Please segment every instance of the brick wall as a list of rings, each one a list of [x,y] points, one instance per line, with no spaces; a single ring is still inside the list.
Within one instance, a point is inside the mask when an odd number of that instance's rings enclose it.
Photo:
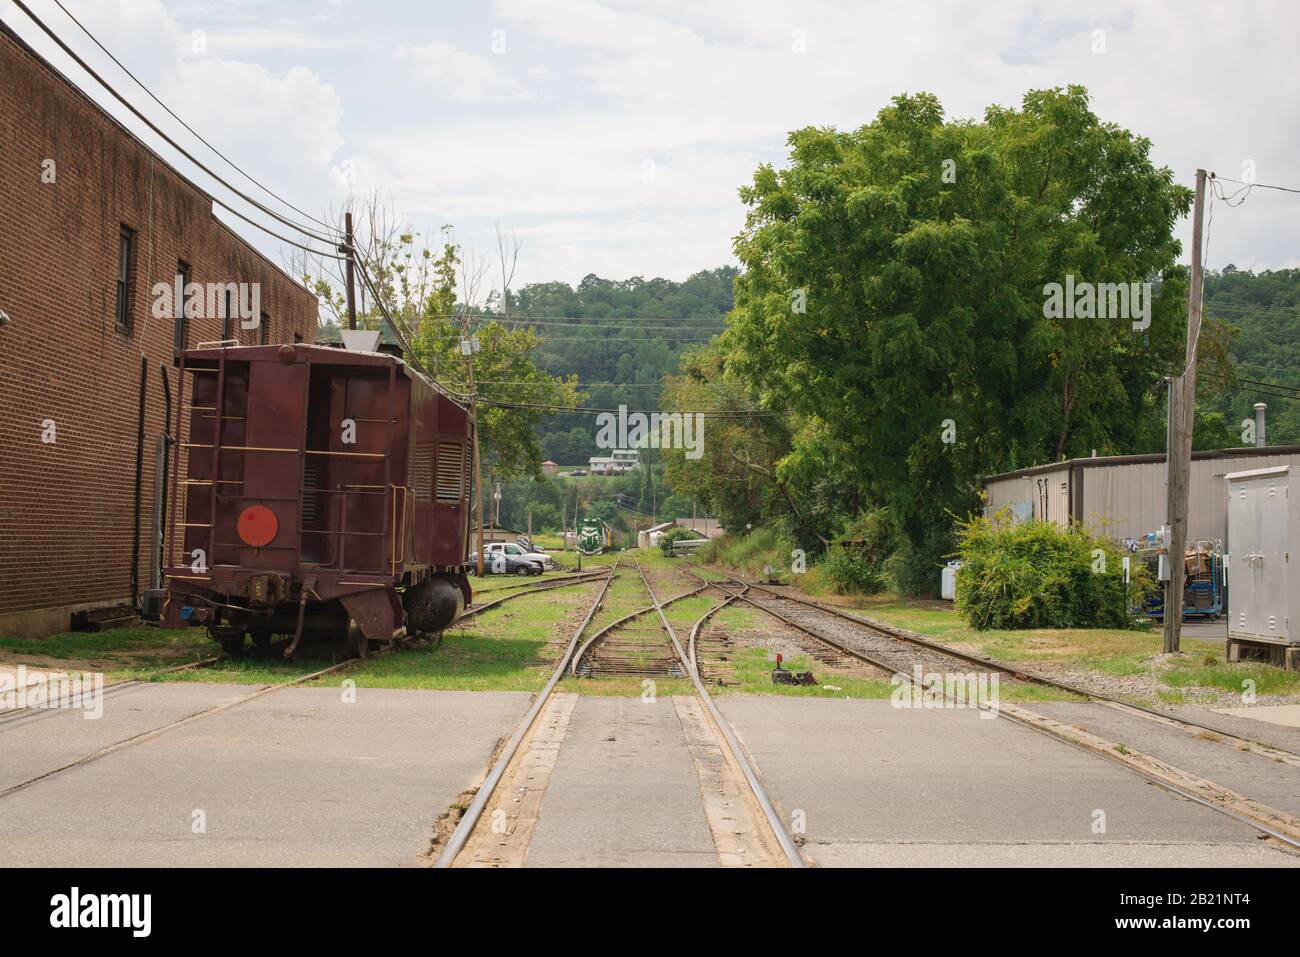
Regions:
[[[174,282],[178,261],[189,263],[191,283],[258,283],[271,342],[314,341],[317,306],[315,298],[213,217],[211,200],[102,111],[0,24],[0,308],[11,320],[0,328],[0,635],[32,636],[67,629],[71,611],[129,599],[141,355],[149,359],[139,561],[141,588],[149,585],[155,440],[164,428],[160,363],[165,363],[174,389],[173,318],[155,319],[151,289],[157,282]],[[115,305],[120,230],[123,225],[135,231],[129,298],[130,331],[117,327]],[[188,345],[221,338],[222,320],[214,316],[189,320]],[[239,330],[237,319],[232,324],[243,343],[258,342],[260,329]],[[53,421],[55,442],[41,441],[46,419]],[[42,182],[46,159],[53,161],[54,182]]]

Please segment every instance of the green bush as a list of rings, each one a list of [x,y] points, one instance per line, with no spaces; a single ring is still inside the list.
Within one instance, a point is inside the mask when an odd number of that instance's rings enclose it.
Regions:
[[[957,554],[964,563],[957,576],[956,609],[976,629],[1131,627],[1134,621],[1127,604],[1134,604],[1151,587],[1150,574],[1142,563],[1134,559],[1126,604],[1122,560],[1126,553],[1116,541],[1088,533],[1081,527],[1062,528],[1053,523],[1040,521],[1013,522],[1006,510],[992,519],[976,518],[959,527]]]
[[[687,539],[694,539],[699,537],[694,532],[689,529],[683,528],[673,528],[664,533],[660,538],[658,543],[661,550],[665,556],[672,557],[673,553],[673,543],[680,540]]]
[[[842,542],[831,546],[820,564],[820,568],[832,590],[842,594],[875,594],[896,587],[896,581],[891,572],[891,559],[900,552],[900,537],[888,509],[874,508],[861,513],[846,527]]]
[[[887,583],[880,564],[873,563],[863,548],[836,544],[831,547],[819,565],[833,591],[840,594],[876,594],[886,589]]]

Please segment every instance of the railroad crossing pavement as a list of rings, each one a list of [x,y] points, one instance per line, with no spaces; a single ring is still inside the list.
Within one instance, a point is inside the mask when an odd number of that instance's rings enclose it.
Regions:
[[[900,709],[885,700],[813,699],[724,696],[718,706],[738,732],[786,820],[801,817],[806,830],[805,855],[822,866],[1299,866],[1300,858],[1262,844],[1257,831],[1214,810],[1183,800],[1100,758],[1003,719],[985,719],[971,709]],[[1095,832],[1100,812],[1104,814],[1105,833]]]
[[[544,795],[527,858],[528,866],[584,866],[693,867],[718,866],[718,856],[704,810],[700,781],[672,697],[660,697],[649,703],[640,698],[579,698]]]
[[[354,704],[345,704],[339,687],[281,689],[0,798],[0,866],[385,866],[419,864],[431,837],[433,821],[482,773],[499,738],[508,734],[528,706],[530,695],[517,692],[436,692],[359,688]],[[104,699],[104,717],[88,721],[77,711],[50,712],[0,726],[0,790],[58,767],[104,746],[250,692],[254,686],[190,683],[140,685]],[[194,833],[195,812],[202,812],[207,833]]]

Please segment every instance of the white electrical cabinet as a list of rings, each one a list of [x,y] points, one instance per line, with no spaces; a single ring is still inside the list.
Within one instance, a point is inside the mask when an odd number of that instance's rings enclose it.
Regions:
[[[1228,499],[1227,522],[1229,606],[1228,639],[1293,645],[1300,642],[1300,629],[1292,630],[1289,619],[1292,605],[1300,605],[1300,489],[1295,504],[1289,498],[1290,465],[1226,474]],[[1290,562],[1290,545],[1297,545],[1297,562]]]

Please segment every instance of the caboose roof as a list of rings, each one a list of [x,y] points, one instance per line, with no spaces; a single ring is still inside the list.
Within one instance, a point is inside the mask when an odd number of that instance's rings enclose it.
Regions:
[[[326,365],[344,365],[383,368],[396,364],[401,372],[411,380],[421,382],[463,409],[468,407],[460,396],[427,377],[400,358],[389,353],[350,350],[319,344],[296,343],[289,346],[297,352],[306,353],[308,363]],[[232,358],[272,358],[285,344],[270,345],[216,347],[186,350],[185,357],[187,366],[201,366],[209,362],[216,363],[223,353]]]

